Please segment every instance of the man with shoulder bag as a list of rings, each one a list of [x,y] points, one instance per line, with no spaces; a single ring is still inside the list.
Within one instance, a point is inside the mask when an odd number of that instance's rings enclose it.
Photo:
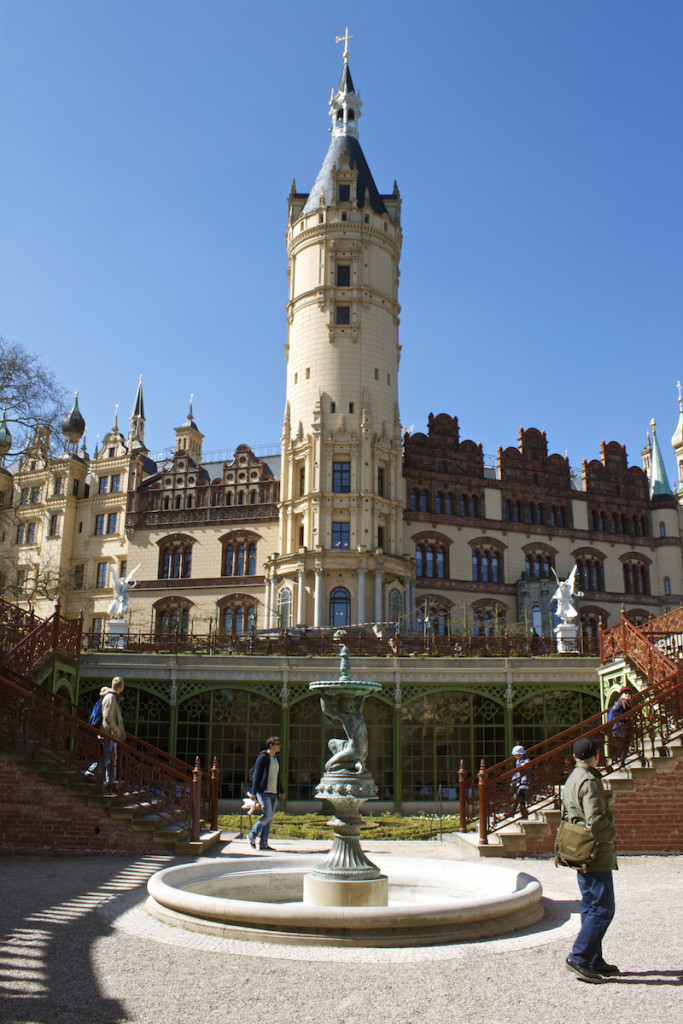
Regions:
[[[566,959],[566,966],[582,980],[598,984],[606,976],[619,974],[619,968],[604,961],[602,950],[602,940],[614,916],[615,904],[612,872],[617,868],[614,821],[609,804],[612,795],[605,790],[600,772],[597,767],[600,754],[600,742],[593,737],[582,737],[573,744],[575,766],[568,778],[562,794],[562,817],[571,826],[582,826],[594,841],[592,849],[583,851],[584,864],[572,863],[571,857],[566,859],[562,839],[558,836],[556,863],[577,867],[577,879],[581,895],[581,928],[570,954]]]

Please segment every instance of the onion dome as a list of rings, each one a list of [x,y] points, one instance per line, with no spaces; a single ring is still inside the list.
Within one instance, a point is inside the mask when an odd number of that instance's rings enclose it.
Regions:
[[[78,403],[78,392],[76,392],[73,406],[70,412],[64,419],[62,423],[62,431],[67,445],[76,446],[83,435],[86,427],[85,421],[80,411]]]

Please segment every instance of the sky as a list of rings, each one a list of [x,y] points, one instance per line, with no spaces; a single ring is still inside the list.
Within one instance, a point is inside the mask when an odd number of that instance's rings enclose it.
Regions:
[[[299,191],[309,191],[329,144],[328,101],[341,73],[343,47],[334,40],[349,26],[350,71],[363,102],[359,139],[380,192],[390,192],[396,179],[402,196],[400,412],[403,425],[425,431],[430,411],[458,416],[461,436],[481,443],[487,456],[516,442],[520,426],[545,429],[550,450],[568,454],[572,467],[599,456],[600,440],[625,442],[631,464],[637,464],[653,416],[672,484],[676,472],[669,441],[679,419],[676,381],[682,377],[683,138],[681,132],[683,5],[677,0],[473,0],[322,3],[228,0],[0,0],[0,334],[37,354],[70,391],[78,389],[91,452],[120,404],[119,423],[126,431],[140,373],[144,382],[147,445],[154,451],[170,445],[194,395],[194,415],[209,451],[279,444],[285,397],[286,199],[294,177]]]

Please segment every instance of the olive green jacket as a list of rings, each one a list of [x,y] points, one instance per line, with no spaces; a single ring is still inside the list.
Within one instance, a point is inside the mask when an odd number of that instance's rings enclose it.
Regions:
[[[616,869],[617,865],[613,816],[608,803],[613,795],[605,791],[600,771],[579,760],[567,780],[562,793],[563,813],[570,822],[576,824],[584,823],[589,827],[592,837],[598,841],[597,854],[590,867],[590,871],[607,871]]]

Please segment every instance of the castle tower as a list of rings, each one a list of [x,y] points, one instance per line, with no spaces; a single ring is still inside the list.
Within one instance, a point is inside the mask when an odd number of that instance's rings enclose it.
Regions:
[[[202,452],[202,443],[204,436],[199,429],[194,419],[193,406],[193,395],[191,395],[189,409],[187,417],[181,425],[175,429],[176,437],[176,452],[187,452],[192,460],[196,463],[201,462]]]
[[[400,198],[396,184],[390,196],[379,193],[358,140],[361,100],[353,84],[346,49],[341,77],[330,101],[331,143],[310,193],[290,192],[287,243],[289,281],[286,401],[282,440],[280,551],[268,564],[268,625],[304,624],[336,627],[357,623],[399,619],[412,600],[413,566],[401,551],[404,496],[401,462],[402,440],[398,406],[399,326],[398,280],[401,247]]]

